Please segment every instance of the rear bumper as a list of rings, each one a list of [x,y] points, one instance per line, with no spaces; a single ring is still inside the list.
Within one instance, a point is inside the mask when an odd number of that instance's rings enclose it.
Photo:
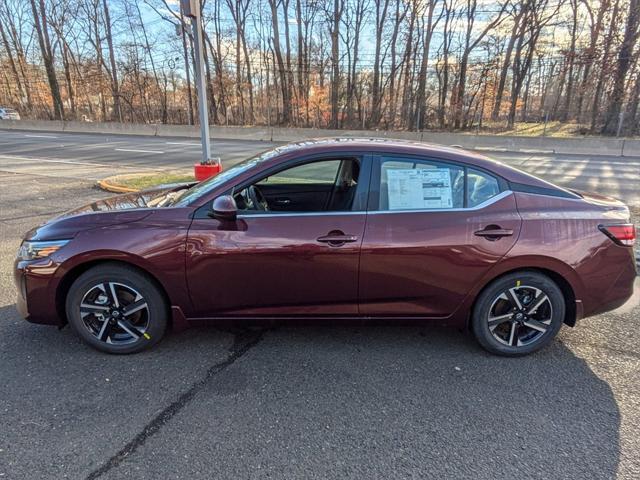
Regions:
[[[617,269],[617,275],[611,275],[609,279],[614,278],[613,282],[602,281],[591,286],[589,298],[584,299],[585,308],[584,317],[592,316],[613,310],[623,305],[633,296],[635,279],[638,275],[633,249],[627,247],[613,246],[618,251],[622,249],[626,250],[624,260],[611,265]]]

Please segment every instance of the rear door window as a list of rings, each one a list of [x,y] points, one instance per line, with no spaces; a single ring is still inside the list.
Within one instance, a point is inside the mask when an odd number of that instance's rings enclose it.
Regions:
[[[411,159],[382,158],[380,174],[380,189],[379,210],[387,211],[461,208],[464,204],[464,169],[459,166],[429,160]]]

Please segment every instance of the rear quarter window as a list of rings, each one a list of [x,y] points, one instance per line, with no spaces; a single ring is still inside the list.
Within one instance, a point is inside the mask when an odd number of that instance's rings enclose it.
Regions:
[[[471,168],[467,168],[467,182],[466,207],[471,208],[481,204],[489,200],[500,193],[501,190],[499,182],[497,178],[483,171],[478,170]]]

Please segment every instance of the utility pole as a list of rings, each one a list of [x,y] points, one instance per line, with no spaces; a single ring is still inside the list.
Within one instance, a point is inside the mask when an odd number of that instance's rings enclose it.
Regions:
[[[202,165],[211,163],[211,147],[209,134],[208,108],[204,72],[203,40],[202,33],[201,8],[200,0],[181,0],[181,7],[183,15],[190,18],[193,31],[196,65],[195,71],[196,77],[195,81],[197,90],[201,133],[202,151]]]

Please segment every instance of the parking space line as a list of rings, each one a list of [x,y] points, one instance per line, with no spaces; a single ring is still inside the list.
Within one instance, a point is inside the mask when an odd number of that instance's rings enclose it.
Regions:
[[[35,138],[54,138],[54,139],[58,138],[58,136],[52,135],[46,135],[28,134],[24,134],[24,137]]]
[[[116,148],[115,151],[125,152],[142,153],[162,154],[166,153],[164,151],[148,150],[134,149],[130,149]]]
[[[40,162],[53,163],[97,167],[102,167],[116,169],[121,168],[140,169],[158,171],[158,167],[151,167],[144,165],[113,163],[112,164],[93,162],[86,162],[78,160],[67,160],[47,158],[26,157],[0,154],[0,160],[19,161],[25,161],[37,163]]]
[[[122,143],[124,142],[115,141],[117,142],[111,142],[95,144],[80,144],[78,145],[82,148],[114,148],[115,143],[116,144]]]

